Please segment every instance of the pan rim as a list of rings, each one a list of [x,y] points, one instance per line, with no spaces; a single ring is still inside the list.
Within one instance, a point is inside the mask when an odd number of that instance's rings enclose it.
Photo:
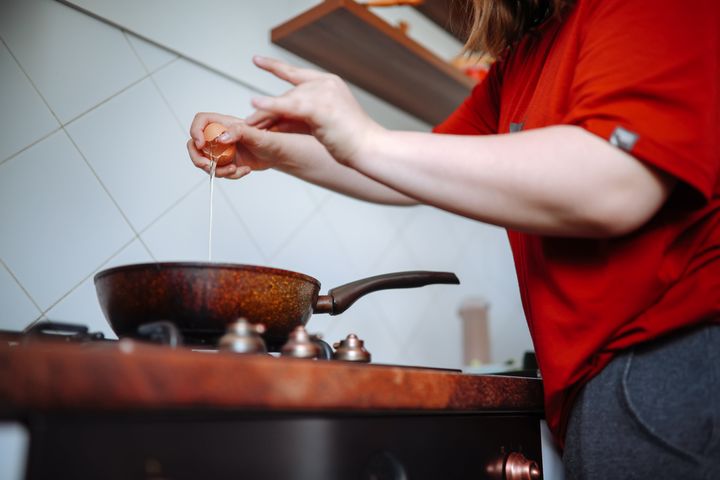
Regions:
[[[177,261],[175,262],[149,262],[123,265],[117,266],[102,270],[95,274],[94,279],[94,284],[104,277],[119,272],[123,272],[154,267],[161,269],[183,268],[224,269],[236,269],[238,268],[294,278],[314,283],[319,289],[321,284],[317,279],[305,274],[289,270],[257,265],[228,263],[191,261]]]

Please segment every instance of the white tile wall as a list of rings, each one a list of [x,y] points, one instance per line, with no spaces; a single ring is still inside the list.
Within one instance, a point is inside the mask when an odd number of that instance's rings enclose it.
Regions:
[[[449,310],[453,308],[447,295],[453,293],[459,287],[451,285],[433,285],[415,289],[382,291],[373,293],[373,298],[377,303],[389,326],[401,339],[400,348],[404,347],[409,336],[417,329],[435,295],[443,293],[442,302]],[[371,274],[418,270],[432,270],[425,263],[417,261],[410,253],[408,246],[399,237],[383,255]],[[446,269],[453,272],[455,269]]]
[[[21,330],[30,323],[40,316],[41,311],[31,300],[11,275],[4,265],[0,264],[0,329],[9,330]]]
[[[3,0],[0,22],[0,35],[50,106],[52,110],[63,123],[72,119],[144,76],[145,70],[120,30],[97,21],[73,9],[50,0]]]
[[[420,207],[418,213],[401,232],[402,240],[417,263],[425,266],[426,269],[444,270],[453,268],[459,260],[461,247],[463,247],[465,239],[455,234],[450,226],[452,221],[446,212],[430,207]]]
[[[193,118],[197,112],[220,112],[243,118],[251,113],[250,99],[258,94],[237,82],[212,72],[191,61],[181,58],[156,73],[152,76],[184,127],[184,132],[188,131]]]
[[[408,328],[404,330],[408,332],[401,353],[403,360],[410,364],[451,368],[455,368],[462,363],[462,349],[447,348],[447,345],[452,345],[461,337],[462,327],[461,322],[452,310],[458,299],[462,297],[456,286],[454,294],[452,287],[439,286],[435,287],[428,287],[427,294],[430,299],[421,315],[414,319],[415,329]]]
[[[0,4],[1,120],[4,126],[0,138],[0,328],[19,329],[40,317],[86,324],[111,336],[97,304],[91,276],[110,265],[160,260],[203,260],[207,259],[208,176],[191,165],[184,148],[189,124],[196,111],[218,111],[244,116],[250,113],[249,99],[257,93],[280,89],[263,74],[246,76],[243,85],[165,49],[50,0],[3,0]],[[257,172],[239,181],[217,181],[215,193],[214,260],[269,265],[307,273],[322,281],[322,291],[362,277],[395,271],[437,269],[457,272],[462,286],[435,285],[422,288],[371,293],[340,316],[317,315],[308,322],[309,330],[323,333],[331,344],[353,331],[364,338],[376,361],[459,367],[460,323],[456,310],[467,296],[482,296],[490,302],[493,361],[520,357],[531,346],[519,301],[512,261],[504,231],[429,208],[375,206],[340,196],[272,171]],[[428,126],[359,90],[354,90],[363,106],[384,126],[400,129],[428,130]],[[257,16],[240,15],[233,25],[248,38],[266,38],[268,27],[259,20],[284,17],[311,1],[287,0],[287,12],[272,12],[269,2]],[[249,44],[231,61],[249,65]],[[17,125],[32,125],[18,133],[11,130]]]
[[[156,259],[160,261],[208,261],[209,250],[209,176],[205,175],[208,182],[203,182],[186,197],[146,230],[141,236]],[[265,264],[265,260],[247,229],[236,216],[225,197],[217,187],[220,180],[216,179],[213,197],[213,212],[212,261],[249,264]]]
[[[190,168],[185,144],[186,138],[172,113],[150,79],[145,79],[68,125],[67,130],[137,231],[145,228],[198,182],[203,174],[199,171]]]
[[[409,364],[402,354],[402,350],[398,346],[402,343],[402,338],[390,329],[386,319],[378,307],[377,303],[371,295],[360,299],[346,312],[337,316],[329,317],[330,326],[324,334],[324,338],[331,344],[343,339],[350,333],[354,333],[364,340],[366,349],[371,353],[373,362],[377,363],[394,364],[392,363]],[[322,316],[316,315],[308,324],[308,328],[313,331],[316,319]]]
[[[118,253],[96,270],[84,281],[60,302],[49,310],[45,315],[47,319],[54,321],[85,324],[92,332],[99,331],[104,333],[107,338],[117,338],[104,317],[97,300],[97,296],[94,284],[94,274],[101,270],[121,265],[150,262],[152,258],[139,240],[135,239],[128,244]]]
[[[132,48],[139,57],[147,72],[151,73],[166,65],[177,58],[177,55],[153,43],[128,32],[124,32]]]
[[[224,0],[206,0],[201,2],[168,0],[156,0],[149,2],[142,0],[66,0],[70,3],[92,12],[144,38],[169,47],[180,54],[214,70],[235,78],[264,91],[278,94],[287,89],[286,83],[254,67],[251,61],[252,54],[275,56],[306,64],[297,57],[270,43],[270,29],[316,4],[317,0],[228,1]]]
[[[0,98],[0,163],[15,153],[58,128],[59,124],[28,79],[4,45],[0,44]],[[19,112],[22,116],[22,121],[19,120]]]
[[[350,260],[359,275],[369,275],[374,273],[373,267],[379,260],[382,255],[398,237],[400,229],[389,217],[381,214],[383,207],[337,194],[334,194],[322,203],[321,210],[331,229],[347,252]]]
[[[324,294],[328,289],[359,279],[360,275],[349,258],[350,254],[331,229],[327,220],[321,215],[313,214],[299,222],[297,231],[292,232],[292,238],[284,244],[277,254],[268,259],[273,266],[298,271],[317,278],[321,283],[321,290]],[[283,222],[283,218],[280,214],[267,223]]]
[[[269,261],[275,261],[275,257],[279,249],[292,240],[296,240],[294,236],[309,219],[310,215],[316,210],[317,205],[302,183],[283,174],[273,171],[254,172],[239,181],[225,181],[219,185],[226,193],[239,217],[258,240],[261,251]]]
[[[0,257],[42,309],[48,308],[133,237],[132,231],[63,130],[59,131],[0,166],[0,224],[5,232],[0,237]]]

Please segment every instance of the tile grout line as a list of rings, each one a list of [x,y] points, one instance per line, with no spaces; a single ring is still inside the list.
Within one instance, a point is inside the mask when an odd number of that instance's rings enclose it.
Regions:
[[[106,18],[100,16],[87,9],[83,8],[69,0],[56,0],[60,3],[102,23],[110,26],[123,32],[126,31],[136,36],[141,39],[166,50],[200,67],[262,95],[273,95],[270,93],[260,89],[256,86],[200,62],[194,59],[188,57],[177,51],[161,46],[155,42],[144,37],[138,33],[127,30],[121,25],[113,22]],[[156,71],[160,71],[159,67]]]
[[[60,118],[52,108],[47,100],[42,94],[37,86],[33,81],[2,37],[0,35],[0,40],[8,51],[16,63],[31,85],[58,123],[60,128],[64,128],[75,121],[106,103],[149,77],[151,75],[147,74],[130,83],[118,91],[103,99],[86,110],[85,110],[64,122]]]
[[[342,253],[348,260],[349,265],[357,269],[356,274],[363,275],[363,267],[358,265],[358,260],[355,260],[355,256],[351,249],[348,249],[340,234],[340,230],[337,226],[335,222],[333,222],[332,216],[328,214],[326,209],[322,208],[329,203],[324,203],[318,202],[317,209],[317,213],[323,220],[326,223],[329,230],[333,236],[333,243],[339,246],[339,248]]]
[[[140,54],[130,40],[128,35],[130,32],[121,28],[122,34],[131,50],[143,66],[149,79],[165,105],[175,120],[181,133],[184,133],[182,123],[175,111],[155,79],[154,74],[173,64],[181,57],[176,54],[175,58],[167,62],[153,71],[148,66],[143,60]],[[164,216],[171,211],[198,188],[202,182],[198,182],[198,184],[193,186],[177,200],[164,210],[138,233],[137,237],[151,257],[157,263],[157,259],[148,246],[141,237],[141,233],[145,232]]]
[[[138,235],[140,235],[146,232],[167,214],[198,189],[205,181],[204,178],[191,187],[169,206],[164,210],[144,227],[140,231]],[[153,257],[154,260],[157,261],[154,256]]]
[[[182,123],[157,83],[154,77],[154,73],[163,69],[177,61],[180,57],[178,56],[152,72],[142,59],[139,53],[130,40],[127,29],[120,29],[130,48],[141,63],[145,69],[152,84],[173,117],[181,131],[183,133]],[[194,191],[198,187],[197,185],[192,187],[175,202],[172,204],[157,217],[150,222],[140,233],[144,232],[172,209]],[[143,245],[154,260],[158,261],[142,239]],[[139,233],[138,238],[140,237]]]
[[[65,127],[61,128],[65,134],[81,157],[101,187],[113,204],[133,233],[134,235],[146,249],[154,261],[156,259],[142,239],[136,229],[132,224],[118,203],[105,184],[101,179],[87,158]]]
[[[43,318],[47,318],[46,314],[65,299],[82,286],[83,283],[98,272],[106,264],[131,244],[138,237],[134,237],[121,246],[118,250],[114,252],[95,268],[93,269],[91,273],[83,277],[79,282],[74,285],[66,292],[46,309],[41,311],[40,317],[35,320],[25,328],[30,327],[42,320]]]
[[[296,226],[285,238],[273,252],[267,257],[270,261],[279,255],[285,247],[291,243],[293,239],[301,230],[307,226],[307,221],[312,218],[312,216],[319,212],[320,207],[316,204],[315,207],[308,212]]]
[[[54,134],[62,130],[63,127],[61,125],[44,135],[38,139],[2,160],[0,160],[0,166],[12,160],[24,152],[48,138]]]
[[[185,135],[189,133],[185,131],[182,122],[173,108],[155,79],[153,73],[149,77],[155,88],[160,96],[173,117],[176,121],[179,128],[180,128],[181,134]]]
[[[224,188],[218,188],[227,205],[228,205],[233,215],[238,221],[252,243],[260,254],[264,261],[264,263],[268,263],[269,259],[263,250],[260,245],[252,234],[248,226],[243,221],[241,216],[235,207],[229,195]]]
[[[36,308],[42,317],[42,312],[43,310],[22,284],[14,273],[6,263],[0,258],[0,266],[4,267],[8,273]]]
[[[409,334],[405,338],[404,342],[401,341],[399,351],[403,356],[407,356],[408,350],[413,343],[414,339],[418,336],[421,329],[432,320],[432,317],[424,316],[417,321],[415,326]],[[436,293],[431,295],[429,300],[428,305],[436,300],[440,293]]]
[[[62,128],[62,122],[51,107],[46,99],[39,90],[8,45],[4,38],[0,34],[0,40],[19,69],[30,84],[33,89],[41,99],[43,103],[56,121],[58,126],[49,133],[45,135],[41,138],[35,141],[1,161],[0,160],[0,165],[4,164],[19,155],[23,152],[55,133]]]
[[[79,115],[71,119],[67,122],[63,122],[52,108],[46,98],[42,94],[27,72],[7,44],[1,35],[0,40],[17,65],[20,70],[58,123],[59,127],[21,150],[2,161],[0,165],[4,164],[30,148],[54,134],[60,131],[63,131],[83,160],[90,169],[93,174],[115,206],[134,234],[134,237],[121,248],[124,248],[136,238],[137,238],[154,261],[154,256],[127,218],[124,213],[88,161],[74,140],[67,131],[65,127],[77,119],[104,104],[111,99],[127,90],[140,82],[148,76],[145,76],[132,83]],[[49,310],[78,288],[88,277],[86,277],[78,284],[73,287],[55,302],[47,309],[43,310],[25,288],[5,263],[0,260],[2,264],[34,305],[40,311],[40,315],[28,326],[32,326],[42,319]],[[113,256],[120,252],[113,253]]]
[[[96,104],[84,111],[78,114],[70,119],[66,122],[61,124],[63,128],[78,120],[89,113],[104,105],[118,96],[126,92],[133,87],[139,84],[143,81],[147,79],[150,75],[145,75],[133,81],[121,89],[100,101]]]
[[[172,107],[170,103],[157,83],[154,77],[154,73],[163,69],[173,63],[181,57],[177,56],[165,64],[153,71],[149,67],[143,60],[140,54],[130,40],[129,33],[127,30],[123,29],[121,31],[127,43],[131,50],[143,66],[150,80],[163,101],[180,128],[182,133],[184,133],[183,126],[181,121]],[[164,49],[162,50],[169,51]]]
[[[0,40],[7,50],[21,71],[40,98],[53,116],[60,126],[62,126],[62,122],[58,115],[51,107],[47,100],[42,94],[27,72],[4,39],[0,34]]]
[[[167,51],[175,54],[177,57],[151,72],[133,45],[128,36],[129,30],[121,29],[130,47],[145,68],[151,81],[165,104],[175,119],[182,133],[185,133],[184,127],[180,119],[154,77],[154,74],[174,63],[181,58],[191,62],[201,68],[209,70],[216,75],[220,73],[169,50],[165,49]],[[268,257],[258,243],[245,224],[230,198],[223,188],[218,189],[232,212],[255,247],[267,263]],[[199,187],[195,186],[149,224],[143,231],[151,226]],[[248,89],[248,86],[240,82],[233,78],[228,79]],[[260,93],[264,93],[256,88],[250,89]]]
[[[130,40],[128,36],[128,31],[121,28],[120,31],[129,47],[135,56],[139,61],[146,73],[149,75],[152,73],[147,65],[137,51]]]
[[[0,162],[0,166],[11,160],[38,143],[61,130],[65,130],[65,127],[111,100],[149,77],[149,75],[145,75],[133,82],[96,104],[67,121],[63,122],[43,95],[5,41],[1,35],[0,40],[11,56],[20,70],[58,123],[58,128],[49,133]],[[79,152],[79,149],[66,130],[65,132],[75,146]],[[80,151],[82,157],[87,161]],[[93,169],[93,173],[97,176]]]

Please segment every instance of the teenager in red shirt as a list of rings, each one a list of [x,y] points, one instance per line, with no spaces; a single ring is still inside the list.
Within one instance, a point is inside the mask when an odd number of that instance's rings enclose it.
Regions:
[[[475,25],[468,45],[500,56],[487,77],[455,112],[431,134],[384,130],[364,113],[339,77],[258,57],[255,64],[295,86],[283,96],[254,99],[257,112],[244,121],[218,114],[198,114],[191,128],[190,155],[196,166],[208,170],[210,161],[200,154],[204,126],[216,120],[229,128],[221,141],[237,143],[239,153],[233,165],[217,169],[218,177],[239,178],[253,170],[274,168],[313,183],[366,200],[396,205],[427,204],[508,229],[524,306],[544,382],[547,420],[561,446],[570,478],[720,478],[720,27],[720,3],[706,0],[689,5],[669,0],[476,0]]]

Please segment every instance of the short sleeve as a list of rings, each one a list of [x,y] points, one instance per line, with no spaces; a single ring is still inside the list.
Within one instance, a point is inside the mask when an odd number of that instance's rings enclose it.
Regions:
[[[701,195],[705,202],[709,200],[717,183],[720,166],[720,102],[719,98],[720,72],[720,2],[716,0],[702,0],[690,3],[673,0],[586,0],[580,1],[585,28],[579,35],[579,57],[570,93],[569,113],[562,123],[578,125],[599,136],[643,161],[672,175]]]
[[[441,123],[433,128],[433,133],[468,135],[478,135],[493,134],[498,132],[499,115],[500,73],[499,63],[495,62],[491,67],[486,77],[474,87],[471,93],[457,109],[446,119]]]

